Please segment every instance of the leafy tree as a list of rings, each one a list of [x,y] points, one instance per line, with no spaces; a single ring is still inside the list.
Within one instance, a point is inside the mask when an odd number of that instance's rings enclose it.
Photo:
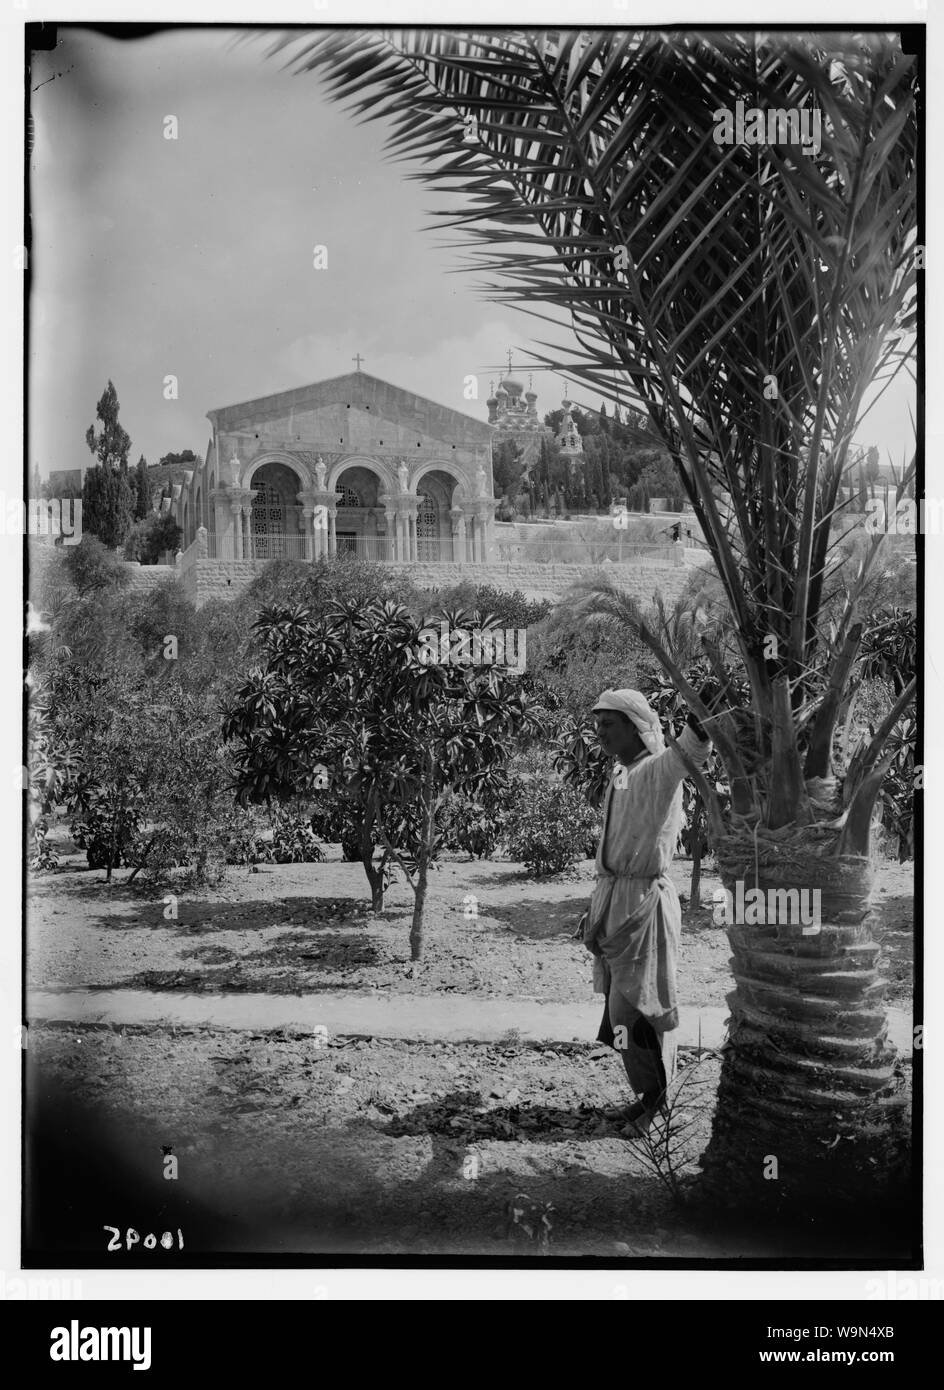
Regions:
[[[507,439],[501,441],[496,448],[493,457],[493,471],[495,496],[500,497],[505,496],[512,498],[517,495],[523,470],[521,451],[515,440]]]
[[[129,560],[137,560],[142,564],[152,565],[160,563],[162,556],[168,551],[173,554],[180,546],[182,535],[181,527],[170,513],[152,514],[134,526],[125,543],[125,558]]]
[[[35,672],[31,672],[30,693],[27,727],[27,825],[29,866],[33,870],[53,868],[57,862],[57,855],[48,841],[49,818],[59,806],[68,801],[80,766],[78,751],[74,743],[62,737],[51,706],[48,691]]]
[[[685,500],[677,472],[669,456],[663,452],[645,466],[640,478],[640,484],[650,497],[661,497],[667,500],[671,510],[678,511],[682,509]]]
[[[40,492],[31,495],[52,499],[59,498],[76,498],[82,495],[82,476],[81,469],[57,471],[55,478],[51,475],[40,483]],[[86,529],[83,517],[83,530]]]
[[[178,452],[169,452],[160,458],[157,467],[162,468],[189,467],[198,461],[196,455],[193,450],[188,448]]]
[[[224,736],[235,741],[239,794],[244,801],[314,797],[327,779],[332,789],[356,805],[362,820],[362,860],[376,902],[381,867],[373,863],[377,843],[404,872],[415,894],[410,940],[412,960],[421,958],[428,875],[442,848],[444,806],[450,791],[473,798],[505,787],[508,737],[530,721],[526,700],[506,669],[423,663],[422,625],[401,606],[374,600],[365,605],[332,606],[319,618],[304,608],[265,610],[258,619],[266,663],[242,687],[224,723]],[[476,614],[442,614],[451,628],[483,627]]]

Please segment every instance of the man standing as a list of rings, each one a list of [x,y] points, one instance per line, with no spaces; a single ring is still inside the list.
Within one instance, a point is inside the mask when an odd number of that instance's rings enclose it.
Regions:
[[[606,1114],[626,1121],[631,1137],[643,1137],[664,1102],[667,1086],[674,1073],[677,1022],[676,973],[681,931],[681,910],[676,890],[668,875],[682,823],[682,783],[688,771],[682,752],[699,768],[709,755],[710,742],[693,714],[674,747],[666,747],[659,719],[643,695],[635,690],[606,690],[594,705],[596,732],[604,751],[617,761],[604,800],[602,832],[596,858],[596,883],[583,929],[583,941],[594,956],[594,991],[606,995],[599,1040],[620,1050],[631,1087],[639,1098],[635,1104]]]

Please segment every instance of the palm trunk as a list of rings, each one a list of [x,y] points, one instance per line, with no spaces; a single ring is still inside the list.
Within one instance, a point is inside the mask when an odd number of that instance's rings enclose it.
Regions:
[[[703,823],[701,794],[696,793],[693,809],[692,820],[692,866],[689,901],[689,910],[697,910],[700,905],[701,870],[702,864],[702,827]]]
[[[729,834],[715,847],[725,888],[795,889],[820,892],[821,924],[819,932],[779,918],[778,924],[728,926],[736,988],[728,997],[731,1015],[711,1139],[701,1161],[711,1199],[796,1214],[818,1206],[828,1211],[896,1198],[905,1149],[904,1115],[906,1100],[897,1053],[888,1040],[883,997],[886,984],[879,971],[881,946],[874,936],[871,865],[867,859],[837,855],[836,832],[793,826],[778,835],[760,830],[756,847],[752,834]]]

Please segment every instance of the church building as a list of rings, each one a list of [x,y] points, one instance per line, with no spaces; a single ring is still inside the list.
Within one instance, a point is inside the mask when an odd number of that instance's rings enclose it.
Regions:
[[[486,563],[493,552],[495,502],[492,483],[493,427],[483,420],[440,405],[361,371],[358,357],[357,370],[327,381],[208,411],[212,432],[203,465],[187,474],[161,506],[181,524],[183,552],[196,544],[207,559],[265,561],[277,558],[309,560],[347,550],[372,561],[449,561]]]

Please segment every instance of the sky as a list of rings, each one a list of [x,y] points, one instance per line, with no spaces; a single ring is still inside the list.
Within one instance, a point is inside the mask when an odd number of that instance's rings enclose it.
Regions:
[[[384,158],[382,124],[363,124],[325,96],[319,76],[286,73],[283,58],[265,58],[266,35],[236,43],[234,31],[220,28],[169,30],[136,40],[119,40],[82,28],[63,28],[54,53],[33,55],[34,154],[31,163],[33,296],[31,300],[30,469],[76,468],[93,462],[84,438],[108,378],[116,383],[122,424],[132,437],[131,462],[190,447],[202,456],[209,437],[208,410],[347,373],[360,353],[364,371],[484,420],[489,382],[511,348],[518,364],[552,331],[516,308],[490,304],[476,293],[474,275],[456,271],[461,255],[428,227],[432,209],[450,204],[408,177],[410,166]],[[888,393],[857,436],[899,461],[911,438],[905,384]],[[544,372],[534,375],[540,414],[557,407],[564,393],[596,409],[599,400]],[[327,269],[314,268],[314,247],[327,247]],[[478,376],[478,401],[464,396],[469,375]],[[167,399],[165,377],[177,377],[177,399]]]

